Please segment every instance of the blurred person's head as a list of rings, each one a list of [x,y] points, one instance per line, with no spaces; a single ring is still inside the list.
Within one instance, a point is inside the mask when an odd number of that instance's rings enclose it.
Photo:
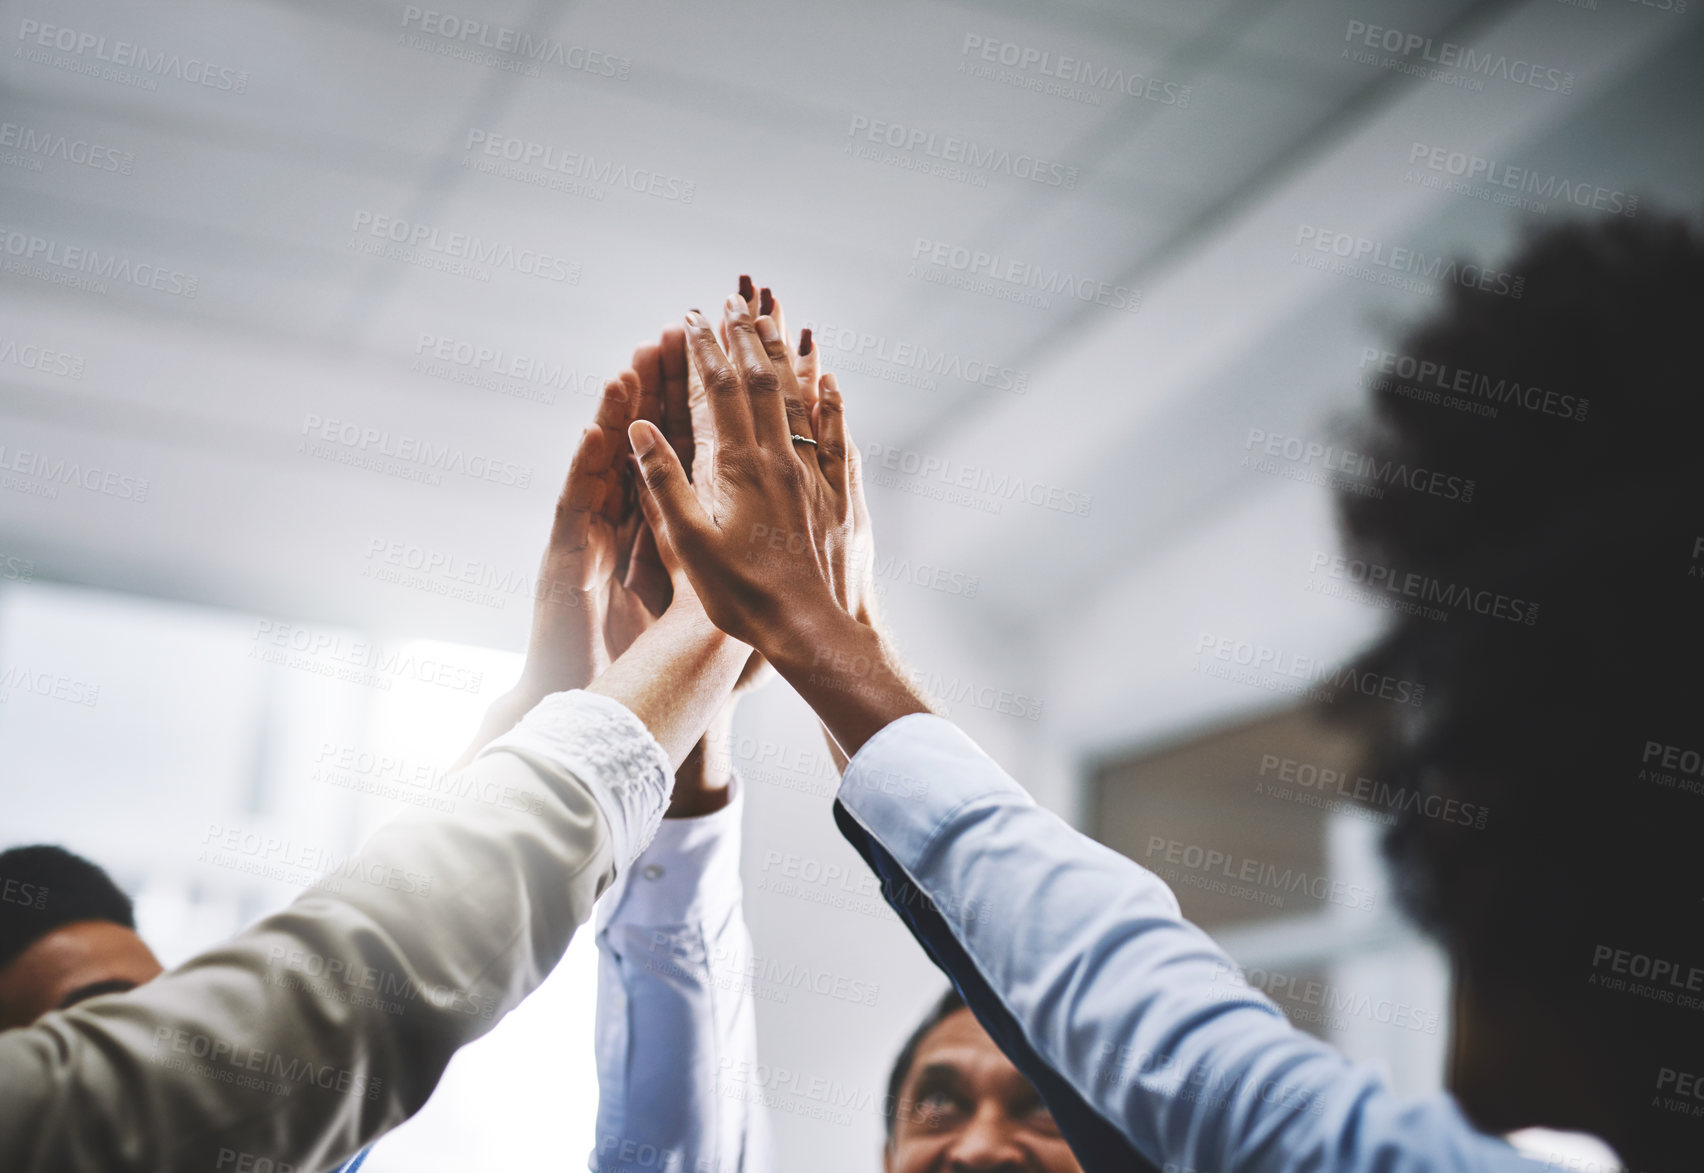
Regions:
[[[1355,702],[1373,735],[1373,776],[1409,795],[1384,843],[1402,905],[1452,956],[1456,987],[1450,1083],[1467,1114],[1489,1132],[1536,1126],[1596,1132],[1635,1169],[1675,1169],[1704,1149],[1704,1123],[1680,1101],[1704,1070],[1704,775],[1704,394],[1698,351],[1704,312],[1704,243],[1694,225],[1641,210],[1638,220],[1564,225],[1535,235],[1503,267],[1526,278],[1520,299],[1453,285],[1444,308],[1398,343],[1355,449],[1373,459],[1475,481],[1471,504],[1391,483],[1377,496],[1339,491],[1348,554],[1391,581],[1430,584],[1464,602],[1437,616],[1403,615],[1358,667],[1425,686],[1423,705],[1413,708]],[[1485,811],[1484,825],[1440,812]]]
[[[949,990],[924,1018],[901,1049],[890,1073],[885,1102],[887,1138],[884,1154],[885,1173],[956,1173],[967,1170],[1007,1173],[1081,1173],[1079,1165],[1033,1085],[1005,1056],[955,991]]]
[[[26,1026],[44,1015],[102,994],[126,992],[159,976],[162,966],[136,932],[132,903],[101,867],[58,846],[28,846],[0,852],[0,1030]]]

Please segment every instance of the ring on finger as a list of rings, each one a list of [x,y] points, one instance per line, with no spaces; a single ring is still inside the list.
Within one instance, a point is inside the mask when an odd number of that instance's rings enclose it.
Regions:
[[[818,442],[814,439],[797,433],[793,433],[790,438],[794,443],[803,443],[812,446],[817,446]]]

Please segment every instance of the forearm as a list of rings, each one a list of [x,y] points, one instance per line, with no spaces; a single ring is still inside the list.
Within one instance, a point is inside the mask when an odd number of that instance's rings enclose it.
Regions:
[[[717,630],[700,609],[674,605],[630,646],[586,691],[615,699],[640,718],[666,752],[672,769],[679,768],[729,697],[751,649]]]
[[[499,697],[488,708],[474,737],[450,769],[452,773],[465,768],[493,741],[508,731],[547,694],[532,696],[520,683],[515,688]],[[583,683],[572,687],[584,687]]]
[[[864,606],[855,614],[860,622],[874,631],[887,652],[889,661],[903,678],[911,679],[911,673],[905,668],[896,647],[872,607]],[[843,775],[850,765],[850,756],[840,745],[826,723],[819,718],[819,724],[832,761],[838,774]],[[926,697],[919,695],[919,699],[928,706],[931,713],[936,711],[934,704]]]
[[[737,701],[731,698],[717,713],[701,738],[677,770],[674,791],[664,817],[670,819],[697,818],[711,814],[726,807],[730,800],[733,776],[732,749],[732,720]]]
[[[878,731],[905,715],[931,711],[928,702],[879,630],[842,613],[800,622],[767,638],[760,650],[817,714],[844,757],[852,757]]]
[[[296,1168],[329,1168],[405,1119],[426,1101],[456,1048],[485,1033],[551,971],[618,865],[604,818],[587,788],[565,770],[535,769],[508,754],[492,754],[465,771],[466,793],[500,795],[500,801],[470,801],[451,816],[415,813],[388,823],[321,884],[238,937],[122,998],[103,999],[0,1036],[0,1167],[10,1171],[201,1171],[228,1166],[234,1152]]]
[[[549,694],[585,688],[606,667],[599,630],[603,621],[603,609],[592,592],[543,583],[535,603],[534,626],[521,676],[513,688],[495,700],[484,714],[476,735],[450,769],[460,770],[473,761],[484,748],[507,731]]]
[[[885,729],[854,761],[840,788],[842,827],[884,876],[883,892],[965,990],[994,1033],[1020,1066],[1048,1095],[1062,1126],[1109,1123],[1154,1165],[1256,1173],[1303,1167],[1341,1173],[1373,1169],[1501,1170],[1524,1167],[1502,1143],[1475,1133],[1446,1098],[1402,1103],[1378,1075],[1292,1027],[1272,1001],[1240,979],[1240,969],[1203,932],[1183,919],[1171,891],[1157,876],[1073,829],[1040,807],[955,727],[924,717]]]

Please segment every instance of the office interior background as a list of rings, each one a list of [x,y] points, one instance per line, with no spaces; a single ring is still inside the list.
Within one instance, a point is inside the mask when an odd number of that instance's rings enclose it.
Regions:
[[[56,841],[95,858],[137,897],[142,931],[169,966],[280,906],[390,814],[443,802],[441,774],[517,670],[552,502],[602,381],[686,307],[715,308],[743,272],[772,287],[840,376],[865,464],[885,616],[928,688],[1044,804],[1172,881],[1182,903],[1294,1019],[1418,1094],[1442,1086],[1450,974],[1395,911],[1377,859],[1383,807],[1325,690],[1297,689],[1296,664],[1345,664],[1390,615],[1339,561],[1330,492],[1300,450],[1340,441],[1408,324],[1441,306],[1448,284],[1423,258],[1471,259],[1495,272],[1528,231],[1576,219],[1699,210],[1704,35],[1688,0],[957,0],[928,4],[428,3],[24,1],[6,6],[0,116],[0,845]],[[784,1167],[863,1173],[877,1166],[887,1065],[943,985],[831,825],[834,773],[809,710],[778,682],[741,703],[735,753],[747,790],[745,877],[764,1068],[730,1075],[729,1091],[768,1101]],[[379,1144],[371,1170],[578,1169],[592,1146],[594,949],[584,930],[547,986],[456,1062],[424,1113]]]

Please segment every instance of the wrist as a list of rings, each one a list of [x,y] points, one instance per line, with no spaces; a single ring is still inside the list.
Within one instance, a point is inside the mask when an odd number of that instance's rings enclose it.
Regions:
[[[553,584],[546,590],[541,590],[536,597],[534,625],[521,675],[511,693],[529,698],[534,703],[553,693],[585,688],[607,665],[603,636],[605,606],[594,592]]]
[[[682,640],[721,653],[732,655],[735,649],[750,650],[738,640],[721,630],[710,618],[696,595],[689,590],[684,592],[677,590],[674,598],[657,621],[657,626],[665,629],[672,639]]]
[[[751,652],[750,646],[720,629],[697,602],[696,597],[689,594],[686,602],[673,602],[647,633],[656,646],[671,649],[667,654],[678,664],[690,662],[700,666],[694,672],[704,679],[726,679],[728,690],[718,702],[717,715],[726,710],[731,714],[733,682],[737,680]]]
[[[772,664],[817,714],[846,759],[852,757],[867,740],[891,722],[909,714],[930,711],[930,706],[880,631],[842,612],[795,621],[787,638],[773,640]]]
[[[881,620],[876,604],[876,598],[873,590],[861,595],[858,605],[853,611],[854,618],[862,624],[880,632],[882,628]]]
[[[610,698],[625,706],[648,727],[669,758],[671,772],[683,763],[719,709],[726,704],[751,649],[718,630],[701,609],[686,606],[677,598],[659,619],[636,638],[633,644],[590,685],[587,691]]]
[[[597,674],[597,668],[590,656],[572,668],[553,667],[548,670],[539,670],[530,665],[524,666],[520,677],[512,688],[495,702],[493,706],[519,707],[522,714],[551,694],[585,688]]]
[[[732,713],[735,703],[731,700],[720,711],[676,772],[674,790],[664,818],[682,818],[701,817],[726,807],[732,799],[733,768],[732,763]]]
[[[813,673],[867,677],[889,675],[885,645],[874,627],[838,608],[833,611],[801,615],[783,615],[772,633],[765,636],[766,646],[759,649],[788,681]]]

